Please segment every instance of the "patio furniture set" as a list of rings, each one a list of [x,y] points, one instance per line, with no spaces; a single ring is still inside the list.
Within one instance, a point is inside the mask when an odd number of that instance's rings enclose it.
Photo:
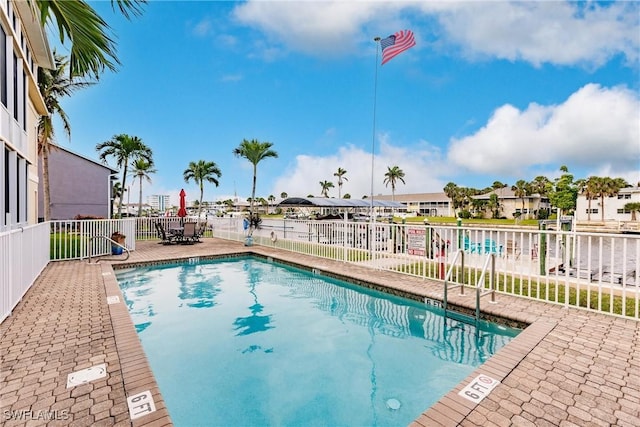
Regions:
[[[193,222],[185,222],[182,226],[172,227],[167,230],[164,227],[161,222],[156,222],[155,226],[162,244],[191,244],[200,242],[200,238],[204,233],[206,223],[200,224]]]

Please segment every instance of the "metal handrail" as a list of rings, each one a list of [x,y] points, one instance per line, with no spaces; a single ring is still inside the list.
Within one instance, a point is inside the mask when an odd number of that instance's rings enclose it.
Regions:
[[[448,301],[448,293],[449,281],[459,256],[461,259],[461,264],[463,275],[464,273],[464,251],[461,249],[456,252],[456,253],[446,274],[444,280],[444,286],[443,307],[445,311],[445,316],[446,314],[447,307]],[[455,286],[460,286],[461,290],[460,295],[464,295],[464,282],[459,284],[455,284]]]
[[[108,240],[113,245],[119,246],[120,247],[125,250],[127,254],[126,258],[125,258],[120,261],[125,261],[129,259],[130,255],[130,253],[129,249],[125,246],[105,235],[97,235],[95,236],[91,236],[88,241],[89,246],[91,242],[91,241],[97,238],[102,238]],[[91,252],[92,251],[88,250],[88,263],[91,263]],[[96,262],[96,263],[100,261],[99,258]]]
[[[476,284],[476,307],[475,311],[476,317],[476,321],[480,321],[480,299],[481,297],[490,293],[491,295],[491,302],[495,304],[495,260],[496,254],[490,253],[487,257],[484,264],[479,278]],[[482,286],[489,262],[491,260],[491,266],[489,282],[490,280],[490,289],[482,293],[481,294],[481,289],[485,288]]]

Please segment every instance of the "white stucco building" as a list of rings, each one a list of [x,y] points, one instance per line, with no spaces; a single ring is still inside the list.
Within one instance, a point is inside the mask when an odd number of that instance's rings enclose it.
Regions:
[[[40,116],[47,113],[45,105],[37,85],[37,67],[54,68],[53,59],[46,36],[32,8],[34,2],[6,0],[0,0],[0,232],[9,229],[37,222],[38,184],[37,124]]]
[[[624,209],[624,206],[629,203],[640,203],[640,187],[636,186],[622,189],[615,195],[604,198],[604,205],[600,198],[592,199],[589,205],[589,200],[583,195],[579,195],[576,202],[576,210],[575,215],[577,221],[584,221],[601,222],[604,217],[604,221],[632,221],[632,215],[630,211]],[[636,218],[640,219],[637,213]]]

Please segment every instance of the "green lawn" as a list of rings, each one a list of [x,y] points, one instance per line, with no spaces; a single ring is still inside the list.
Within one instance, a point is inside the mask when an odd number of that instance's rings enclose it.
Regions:
[[[50,259],[54,260],[74,258],[80,257],[81,253],[81,249],[87,242],[87,236],[82,236],[76,233],[70,233],[62,232],[60,233],[52,233],[50,239]]]
[[[566,300],[567,289],[569,306],[576,306],[614,314],[635,317],[636,309],[640,302],[633,298],[627,298],[623,301],[623,297],[603,291],[599,302],[597,290],[589,291],[585,289],[576,290],[574,285],[561,284],[538,282],[503,274],[497,274],[495,286],[497,290],[504,293],[564,304]],[[451,280],[457,283],[463,283],[469,286],[475,286],[480,277],[481,270],[472,268],[465,268],[464,271],[454,270]],[[424,271],[435,271],[438,266],[434,260],[425,262],[401,265],[394,269],[400,272],[409,272],[419,276],[424,275]],[[490,279],[488,273],[484,276],[484,285],[485,289],[490,289]]]

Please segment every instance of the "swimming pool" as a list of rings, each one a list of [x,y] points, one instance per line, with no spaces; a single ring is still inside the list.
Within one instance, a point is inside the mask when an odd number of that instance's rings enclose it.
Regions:
[[[174,423],[178,426],[208,425],[233,426],[299,425],[384,426],[407,425],[515,336],[520,331],[482,322],[479,328],[444,317],[439,309],[353,285],[282,264],[247,257],[148,267],[118,272],[118,281],[144,349]]]

